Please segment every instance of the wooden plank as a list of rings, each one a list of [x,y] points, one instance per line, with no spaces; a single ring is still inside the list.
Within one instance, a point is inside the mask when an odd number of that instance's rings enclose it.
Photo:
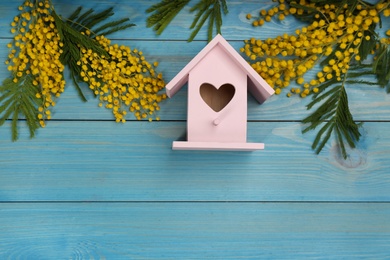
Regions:
[[[131,19],[129,20],[138,26],[125,31],[126,33],[119,32],[112,35],[113,38],[118,39],[128,38],[137,39],[179,40],[187,40],[191,33],[190,26],[196,13],[189,13],[189,8],[193,6],[196,2],[194,1],[179,14],[167,28],[162,35],[156,36],[151,28],[146,28],[146,21],[147,15],[144,11],[155,3],[161,2],[156,0],[154,1],[132,0],[134,1],[120,0],[111,1],[101,0],[87,1],[81,2],[77,0],[54,0],[53,3],[58,13],[64,17],[68,17],[78,6],[82,5],[87,11],[90,7],[99,12],[110,7],[114,7],[115,16],[109,20],[127,17]],[[247,37],[270,37],[290,31],[295,30],[300,23],[294,19],[287,19],[281,22],[276,19],[264,26],[262,30],[257,30],[251,26],[251,22],[245,18],[247,13],[257,13],[263,8],[271,7],[275,4],[269,1],[247,0],[245,1],[228,1],[229,10],[229,14],[225,16],[223,22],[222,33],[230,40],[242,39],[243,35]],[[0,28],[7,28],[18,11],[16,7],[23,2],[10,2],[2,1],[0,5]],[[204,27],[198,34],[195,40],[207,40],[207,31]],[[1,37],[11,37],[10,31],[6,31]]]
[[[160,62],[159,70],[163,72],[164,77],[167,82],[173,78],[205,45],[205,31],[201,32],[201,40],[189,44],[185,41],[187,37],[186,32],[191,22],[191,15],[185,10],[162,37],[155,37],[151,29],[145,26],[145,11],[153,2],[140,0],[128,2],[124,0],[112,1],[97,0],[83,2],[84,9],[93,8],[99,11],[114,5],[116,12],[115,18],[122,17],[128,17],[135,22],[138,26],[112,36],[113,39],[133,39],[131,40],[116,40],[115,42],[142,49],[149,60],[156,60]],[[250,11],[254,13],[260,9],[269,7],[272,2],[247,1],[241,2],[229,2],[230,10],[228,18],[224,23],[225,36],[237,51],[243,44],[243,40],[254,36],[263,38],[272,37],[290,31],[299,23],[288,19],[286,21],[269,23],[262,30],[251,27],[245,17],[246,13]],[[384,90],[374,87],[367,88],[364,84],[347,88],[350,96],[350,106],[356,120],[360,121],[373,120],[390,120],[390,112],[388,106],[390,102],[390,95],[384,95]],[[304,106],[309,103],[310,99],[302,100],[298,98],[286,98],[283,93],[281,96],[273,96],[264,106],[259,106],[253,98],[249,97],[249,120],[302,120],[308,113]],[[111,112],[104,109],[97,109],[97,103],[92,97],[91,93],[87,92],[90,102],[85,104],[80,101],[74,88],[67,76],[67,90],[58,101],[52,118],[59,119],[112,119]],[[162,103],[161,117],[166,120],[185,120],[186,114],[187,94],[185,89],[172,99]],[[1,28],[9,28],[9,23],[17,12],[17,3],[3,1],[0,5],[0,22]],[[58,0],[53,2],[59,12],[66,16],[70,14],[80,3],[79,1],[62,1]],[[11,36],[8,29],[0,36],[0,46],[4,46],[8,43]],[[9,75],[5,65],[0,61],[0,79],[4,79]],[[4,60],[9,53],[6,47],[0,49],[0,60]],[[307,75],[315,75],[316,69]]]
[[[0,259],[7,259],[207,259],[211,258],[226,259],[258,259],[262,258],[291,259],[323,258],[328,259],[385,259],[390,257],[388,246],[390,242],[390,203],[384,203],[253,203],[63,203],[23,204],[3,203],[0,207]]]
[[[130,21],[138,25],[126,31],[126,33],[120,32],[111,35],[113,39],[139,39],[158,40],[162,41],[169,40],[187,40],[191,33],[190,26],[196,13],[190,13],[189,10],[196,2],[192,1],[171,23],[161,36],[156,36],[152,29],[146,27],[146,21],[147,15],[144,11],[155,3],[161,2],[157,0],[153,1],[133,0],[134,1],[120,0],[111,1],[101,0],[87,1],[81,2],[77,0],[53,0],[53,3],[58,13],[64,17],[68,17],[78,6],[82,5],[87,11],[90,7],[97,11],[101,11],[110,7],[114,7],[115,15],[110,20],[126,17],[130,18]],[[246,0],[244,1],[228,1],[229,13],[223,20],[222,33],[227,40],[243,40],[243,36],[247,39],[253,37],[262,39],[282,35],[287,32],[292,32],[296,29],[301,27],[302,23],[292,17],[287,17],[283,22],[274,17],[271,22],[267,23],[263,27],[254,28],[246,17],[248,13],[257,16],[261,9],[268,9],[276,4],[266,0]],[[7,28],[15,15],[18,13],[17,8],[20,3],[2,1],[0,5],[0,28]],[[207,27],[201,29],[195,40],[201,40],[203,41],[207,39]],[[11,37],[11,33],[7,30],[1,37]],[[389,18],[384,18],[383,24],[390,20]]]
[[[104,0],[85,1],[81,2],[77,0],[53,0],[53,3],[58,13],[64,17],[68,17],[78,6],[82,5],[85,10],[92,8],[98,12],[110,7],[114,7],[115,16],[108,20],[119,19],[127,16],[133,24],[134,23],[138,26],[128,29],[125,33],[119,32],[110,35],[114,39],[141,39],[165,41],[168,40],[187,40],[191,33],[190,26],[194,18],[195,14],[189,12],[190,7],[194,6],[196,2],[192,1],[189,6],[185,7],[177,16],[160,36],[156,36],[152,29],[146,27],[146,19],[148,15],[144,11],[155,3],[161,2],[157,0],[152,1],[136,0],[131,1],[123,0],[108,1]],[[276,4],[271,1],[263,0],[246,0],[244,1],[228,1],[229,14],[223,18],[222,33],[227,40],[237,40],[250,39],[251,37],[263,39],[294,31],[298,28],[302,27],[302,23],[294,18],[289,16],[283,21],[279,21],[276,17],[261,27],[254,28],[246,17],[249,12],[256,17],[261,9],[268,9]],[[17,7],[23,2],[2,1],[0,4],[0,28],[8,28],[13,18],[18,12]],[[199,40],[203,41],[207,39],[207,27],[200,30],[195,40]],[[12,36],[9,30],[5,30],[0,38],[8,38]],[[386,24],[390,19],[384,17],[383,23]]]
[[[0,201],[200,201],[390,201],[390,162],[388,158],[390,151],[390,140],[389,123],[364,123],[362,140],[357,150],[351,151],[351,157],[347,161],[342,160],[334,143],[330,143],[318,157],[310,148],[314,134],[301,135],[302,126],[298,123],[284,122],[251,122],[248,127],[248,142],[265,142],[265,150],[252,152],[171,151],[172,141],[181,139],[186,130],[185,122],[130,122],[123,125],[110,122],[80,121],[60,122],[53,121],[44,129],[40,129],[36,138],[30,141],[24,128],[19,142],[10,143],[9,126],[0,127],[0,162],[1,168]]]
[[[159,61],[160,63],[158,70],[162,72],[166,82],[172,79],[204,46],[205,42],[196,42],[189,44],[185,42],[165,42],[162,46],[161,42],[149,41],[116,41],[120,44],[124,44],[133,48],[138,48],[144,51],[149,61]],[[355,85],[347,88],[350,107],[355,119],[359,121],[376,120],[390,120],[390,95],[385,94],[385,90],[375,86]],[[249,95],[248,102],[248,120],[286,120],[290,121],[301,120],[313,111],[307,111],[305,106],[311,101],[311,98],[302,99],[298,97],[286,98],[285,93],[278,96],[274,95],[262,105],[258,104],[253,97]],[[87,86],[83,86],[89,102],[85,103],[81,101],[69,77],[66,75],[67,86],[65,91],[57,101],[57,105],[53,110],[53,119],[80,119],[109,120],[113,119],[112,111],[98,107],[98,100],[94,98]],[[161,110],[159,114],[163,120],[186,120],[187,106],[187,89],[185,86],[176,96],[161,103]],[[9,74],[4,63],[0,63],[0,79],[6,78]],[[8,53],[7,48],[0,48],[0,60],[5,60]],[[238,50],[242,44],[241,42],[233,42],[233,46]],[[0,40],[0,46],[5,46],[8,40]],[[314,70],[309,74],[314,75],[318,70]],[[132,114],[129,113],[128,119],[133,119]],[[292,87],[297,86],[293,83]]]

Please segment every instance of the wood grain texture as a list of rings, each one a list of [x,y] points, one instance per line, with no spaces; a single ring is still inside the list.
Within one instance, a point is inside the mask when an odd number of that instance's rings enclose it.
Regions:
[[[390,241],[390,227],[387,222],[390,217],[390,205],[386,203],[382,204],[362,203],[236,203],[78,203],[4,204],[0,205],[0,244],[0,259],[271,259],[306,259],[310,258],[343,259],[387,259],[390,255],[388,248]]]
[[[92,8],[97,12],[113,6],[116,14],[112,19],[120,17],[128,17],[138,25],[123,32],[119,32],[111,37],[115,43],[122,44],[142,50],[148,60],[161,62],[157,70],[163,73],[165,81],[169,82],[207,43],[205,30],[201,30],[199,40],[189,44],[185,41],[189,34],[183,33],[188,31],[193,16],[189,13],[187,8],[177,17],[162,35],[157,37],[150,28],[146,28],[145,20],[146,16],[145,11],[154,1],[134,1],[130,4],[123,0],[110,1],[100,0],[83,2],[85,10]],[[276,36],[299,27],[303,24],[291,18],[284,21],[273,21],[260,28],[254,28],[244,16],[249,12],[254,14],[263,8],[267,8],[273,3],[266,1],[229,1],[230,11],[224,22],[224,36],[237,51],[244,45],[243,40],[253,37],[263,39]],[[356,84],[348,87],[347,91],[350,101],[350,107],[356,121],[385,120],[390,120],[390,95],[385,95],[385,91],[377,87]],[[290,98],[285,97],[285,93],[279,96],[275,95],[268,100],[265,106],[259,106],[252,96],[248,97],[248,120],[301,120],[311,112],[304,107],[310,102],[310,98],[302,99],[298,97]],[[105,120],[114,118],[110,111],[96,108],[98,101],[94,99],[87,86],[83,87],[90,102],[86,103],[81,102],[69,77],[66,76],[67,84],[66,91],[58,101],[53,114],[53,119],[90,119]],[[187,95],[186,87],[171,100],[168,100],[162,104],[161,116],[163,120],[186,120]],[[0,16],[0,28],[9,28],[9,23],[17,12],[16,3],[1,3]],[[74,0],[68,1],[58,0],[53,2],[57,11],[66,18],[80,3]],[[3,30],[4,32],[0,37],[0,46],[4,46],[8,43],[11,36],[9,30]],[[0,63],[0,79],[7,77],[8,73],[5,63]],[[7,48],[0,48],[0,60],[4,60],[8,54]],[[305,76],[310,79],[318,72],[318,67]],[[390,18],[386,18],[383,22],[390,22]],[[128,119],[135,119],[129,114]],[[297,87],[293,82],[292,87]]]
[[[0,143],[2,148],[0,162],[2,175],[0,185],[0,201],[142,201],[343,201],[390,201],[390,180],[388,155],[390,151],[390,140],[389,123],[364,123],[364,134],[358,149],[351,152],[351,158],[345,161],[340,158],[337,147],[333,144],[328,145],[320,156],[316,156],[310,148],[312,134],[302,136],[300,123],[282,122],[278,123],[256,122],[248,123],[248,140],[252,142],[265,142],[265,151],[251,152],[171,151],[172,141],[180,139],[186,131],[185,122],[130,122],[120,126],[112,122],[51,122],[46,129],[41,129],[37,137],[31,141],[24,133],[19,142],[13,143],[8,142],[8,134],[5,127],[0,128]]]
[[[158,71],[163,73],[166,82],[170,81],[204,46],[206,42],[195,42],[191,43],[175,41],[171,42],[148,41],[121,40],[115,42],[143,50],[149,61],[159,61]],[[248,120],[267,120],[278,121],[283,120],[292,121],[301,120],[310,113],[305,106],[312,100],[309,98],[303,99],[299,97],[286,98],[285,94],[271,96],[263,105],[259,105],[252,95],[248,95]],[[104,108],[98,108],[98,100],[94,98],[87,85],[82,85],[85,93],[89,101],[85,103],[81,101],[69,77],[66,72],[65,78],[67,82],[66,90],[57,101],[57,105],[53,110],[53,119],[68,119],[66,120],[79,119],[110,120],[114,117],[111,111]],[[378,87],[373,86],[359,85],[357,84],[347,89],[349,97],[349,104],[355,120],[361,121],[382,120],[390,120],[390,95],[386,95],[384,90]],[[183,87],[174,97],[161,103],[161,107],[160,116],[162,120],[186,120],[187,106],[187,87]],[[5,64],[0,62],[0,80],[8,76],[8,72]],[[5,60],[8,53],[6,48],[0,48],[0,60]],[[242,42],[230,42],[237,51],[242,46]],[[5,46],[10,40],[0,40],[0,46]],[[128,119],[134,119],[131,113],[129,113]],[[314,75],[318,71],[315,69],[310,75]],[[293,83],[292,87],[296,87]]]
[[[187,91],[185,86],[174,98],[164,101],[160,112],[161,122],[135,121],[131,116],[126,124],[116,124],[110,111],[98,107],[91,93],[86,92],[89,102],[81,102],[66,73],[67,87],[53,111],[52,120],[45,129],[39,129],[36,138],[30,140],[23,120],[20,126],[20,141],[10,142],[10,121],[0,128],[0,259],[314,259],[389,259],[390,229],[390,96],[381,88],[356,84],[348,87],[349,103],[355,119],[363,122],[361,141],[346,161],[342,160],[335,142],[330,142],[320,155],[315,155],[310,147],[315,133],[302,134],[303,125],[298,122],[308,114],[304,106],[311,100],[281,96],[274,96],[261,106],[250,95],[248,99],[248,141],[265,143],[265,151],[248,152],[171,151],[172,140],[183,140],[186,129]],[[186,43],[193,16],[185,9],[161,36],[156,36],[151,29],[145,27],[146,8],[159,1],[93,0],[80,2],[75,0],[52,0],[58,13],[67,16],[80,4],[98,11],[113,6],[116,14],[113,18],[129,17],[138,26],[112,35],[113,42],[142,50],[149,61],[157,61],[166,81],[171,80],[206,44],[206,31],[202,29],[194,42]],[[228,1],[229,11],[222,28],[223,35],[237,51],[243,46],[243,40],[253,37],[266,38],[292,31],[302,25],[290,17],[284,21],[273,21],[260,28],[253,28],[245,17],[247,13],[257,14],[260,9],[270,7],[274,2],[266,0],[248,0],[244,1]],[[6,45],[10,40],[9,25],[22,1],[0,1],[0,62],[8,56]],[[6,64],[0,63],[0,81],[8,76]],[[390,23],[390,18],[385,18],[383,24]]]
[[[110,7],[114,7],[115,15],[112,19],[120,17],[127,17],[138,26],[125,32],[118,32],[112,35],[112,39],[141,39],[165,41],[180,40],[187,40],[191,33],[190,26],[193,20],[194,14],[189,12],[189,8],[197,2],[193,0],[172,22],[160,36],[156,36],[151,28],[146,28],[146,19],[147,15],[144,11],[153,4],[160,1],[150,1],[135,0],[131,2],[124,0],[97,0],[81,2],[77,0],[52,0],[57,12],[64,17],[68,17],[80,4],[87,10],[91,7],[98,12]],[[253,37],[268,37],[288,31],[295,30],[299,24],[292,18],[281,22],[274,21],[264,26],[264,30],[254,30],[249,21],[245,17],[247,13],[258,13],[261,9],[270,7],[275,4],[271,1],[245,0],[247,1],[228,1],[229,13],[225,18],[223,22],[222,32],[226,37],[227,40],[242,40],[243,35],[248,38]],[[0,12],[1,17],[0,28],[7,28],[10,22],[17,13],[17,2],[3,2]],[[203,41],[207,40],[207,28],[202,28],[195,39]],[[11,37],[10,31],[4,31],[3,37]]]

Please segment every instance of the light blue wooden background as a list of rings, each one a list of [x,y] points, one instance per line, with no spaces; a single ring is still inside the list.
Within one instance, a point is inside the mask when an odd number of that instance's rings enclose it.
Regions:
[[[89,103],[82,103],[69,80],[65,93],[58,100],[53,116],[46,129],[40,129],[35,139],[29,140],[26,127],[21,126],[21,139],[15,143],[10,142],[10,122],[0,128],[0,259],[231,259],[292,258],[357,259],[362,258],[379,259],[390,258],[390,95],[386,95],[384,90],[370,86],[358,85],[349,87],[350,105],[356,120],[364,122],[362,140],[346,162],[341,158],[333,141],[317,157],[310,148],[315,133],[301,134],[303,127],[299,122],[307,113],[304,106],[310,101],[274,95],[261,107],[249,96],[248,139],[253,142],[265,142],[266,150],[249,153],[235,152],[171,151],[171,143],[186,132],[186,88],[162,104],[161,121],[152,123],[130,120],[125,124],[115,124],[109,111],[97,107],[97,101],[89,94]],[[157,1],[95,0],[91,1],[53,0],[58,12],[66,16],[80,4],[100,10],[114,5],[117,17],[128,17],[138,26],[112,36],[114,42],[143,50],[148,60],[161,62],[159,68],[167,82],[206,45],[206,34],[202,30],[195,42],[186,43],[192,18],[184,11],[159,38],[145,26],[145,9]],[[228,1],[230,13],[224,21],[223,36],[238,50],[246,39],[251,37],[264,38],[291,31],[299,25],[290,18],[282,22],[274,21],[260,29],[251,27],[245,16],[249,12],[254,13],[272,4],[271,0],[256,1]],[[22,1],[1,1],[0,6],[0,60],[5,60],[7,52],[6,44],[10,41],[9,24]],[[0,80],[8,76],[5,65],[0,63]]]

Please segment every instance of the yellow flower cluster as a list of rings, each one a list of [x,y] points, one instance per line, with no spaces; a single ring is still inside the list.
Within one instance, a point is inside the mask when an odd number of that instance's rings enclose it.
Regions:
[[[48,0],[42,0],[33,2],[25,1],[23,5],[19,6],[20,15],[16,16],[11,24],[12,28],[11,31],[14,35],[13,41],[6,46],[11,49],[5,64],[8,64],[8,70],[12,72],[14,78],[14,82],[18,82],[20,78],[27,75],[33,77],[33,84],[40,87],[40,91],[35,95],[42,100],[42,105],[38,108],[39,112],[38,116],[41,126],[45,127],[45,120],[51,119],[51,113],[50,108],[55,105],[54,99],[59,96],[64,90],[65,82],[62,74],[64,67],[60,60],[60,56],[62,52],[60,38],[56,29],[54,19],[50,14],[50,4]]]
[[[249,19],[253,19],[252,25],[256,27],[258,26],[262,26],[265,22],[270,22],[272,18],[272,17],[276,17],[281,21],[285,19],[285,17],[291,14],[290,10],[285,3],[285,0],[279,0],[279,5],[275,6],[272,8],[268,10],[263,9],[259,12],[259,16],[256,17],[251,15],[252,14],[247,14],[246,18],[249,20]],[[295,9],[291,9],[292,12]]]
[[[128,111],[132,112],[135,116],[137,120],[146,119],[150,121],[160,119],[156,115],[156,111],[160,110],[159,102],[166,99],[166,94],[159,94],[159,91],[163,89],[165,85],[161,74],[155,73],[155,68],[159,63],[151,64],[145,60],[142,52],[135,49],[132,50],[128,47],[110,43],[110,40],[102,36],[97,36],[96,39],[99,43],[108,53],[108,57],[101,56],[91,50],[82,49],[82,59],[77,63],[81,68],[80,76],[89,84],[89,87],[100,100],[99,106],[104,106],[112,111],[117,122],[125,122],[126,115]],[[88,30],[85,34],[91,34]]]
[[[331,79],[343,80],[341,75],[347,73],[351,63],[361,60],[360,46],[366,41],[372,40],[369,32],[375,24],[380,23],[380,14],[389,15],[390,11],[390,1],[381,1],[374,5],[366,5],[358,4],[354,12],[350,12],[348,4],[340,8],[333,4],[326,4],[322,6],[317,6],[305,0],[300,0],[298,4],[317,10],[314,21],[309,25],[298,30],[293,34],[288,34],[263,40],[253,38],[245,41],[245,45],[241,50],[252,62],[252,67],[274,88],[276,94],[280,94],[284,88],[288,87],[292,81],[296,81],[300,87],[291,88],[287,96],[298,94],[302,97],[318,92],[318,85]],[[297,14],[303,14],[304,10],[293,7],[287,8],[283,0],[279,0],[278,6],[267,11],[262,9],[260,13],[261,19],[255,21],[254,26],[258,26],[271,19],[275,15],[282,15]],[[305,81],[304,74],[314,67],[324,56],[329,57],[326,64],[313,80]],[[247,18],[251,18],[250,14]]]

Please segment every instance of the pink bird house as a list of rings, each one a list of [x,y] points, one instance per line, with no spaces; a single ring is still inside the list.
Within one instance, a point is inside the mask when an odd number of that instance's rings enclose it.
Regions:
[[[187,141],[173,141],[173,150],[227,150],[250,151],[264,149],[264,143],[247,143],[247,94],[248,90],[260,104],[262,103],[275,92],[266,82],[234,49],[221,35],[218,35],[199,53],[167,84],[166,89],[168,97],[174,96],[180,88],[188,82],[188,98]]]

